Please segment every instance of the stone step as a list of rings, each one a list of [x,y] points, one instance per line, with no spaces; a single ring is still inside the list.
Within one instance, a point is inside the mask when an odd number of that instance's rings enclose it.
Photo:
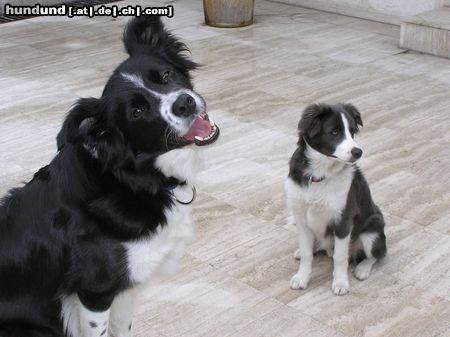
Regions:
[[[400,46],[403,48],[413,50],[438,56],[450,58],[450,7],[446,6],[432,11],[422,13],[412,17],[407,18],[402,22],[401,27]]]

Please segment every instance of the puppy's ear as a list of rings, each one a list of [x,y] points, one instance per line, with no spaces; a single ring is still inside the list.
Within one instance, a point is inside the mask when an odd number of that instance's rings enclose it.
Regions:
[[[58,150],[61,150],[65,144],[69,143],[73,144],[81,142],[87,138],[93,127],[96,121],[99,107],[99,100],[95,98],[81,98],[69,112],[57,137],[57,146]]]
[[[130,56],[141,53],[159,53],[165,55],[170,62],[176,67],[183,71],[188,75],[188,71],[196,69],[199,65],[189,59],[184,53],[190,51],[185,44],[179,41],[170,33],[165,29],[160,17],[156,16],[143,16],[134,18],[130,21],[125,29],[123,37],[124,44],[127,52]]]
[[[321,104],[314,104],[309,106],[305,109],[298,125],[298,128],[300,136],[305,135],[310,136],[308,137],[313,137],[319,133],[321,128],[321,120],[325,113],[327,107]]]
[[[357,125],[363,126],[363,121],[362,123],[361,115],[359,111],[354,105],[350,104],[342,104],[343,108],[353,117]]]

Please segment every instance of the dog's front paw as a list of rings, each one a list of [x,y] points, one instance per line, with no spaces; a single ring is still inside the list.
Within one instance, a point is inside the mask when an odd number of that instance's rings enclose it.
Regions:
[[[355,267],[354,274],[357,279],[361,281],[365,280],[369,277],[371,269],[371,266],[368,266],[364,264],[360,263]]]
[[[343,279],[339,279],[337,280],[333,280],[332,289],[335,295],[339,295],[339,296],[347,294],[350,290],[350,286],[348,280]]]
[[[309,279],[301,276],[302,275],[296,274],[291,278],[290,283],[290,285],[291,289],[297,290],[298,289],[306,289],[308,284]]]

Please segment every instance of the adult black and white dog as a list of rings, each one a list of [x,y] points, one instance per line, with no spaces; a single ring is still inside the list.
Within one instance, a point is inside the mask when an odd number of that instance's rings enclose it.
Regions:
[[[187,240],[191,235],[192,227],[188,205],[195,192],[192,184],[196,172],[197,146],[211,143],[218,137],[219,130],[206,113],[204,99],[193,90],[190,73],[197,65],[185,55],[186,46],[165,30],[159,18],[143,17],[130,21],[124,33],[124,43],[129,56],[114,72],[108,81],[100,98],[80,99],[67,116],[57,138],[58,152],[50,164],[39,170],[25,186],[13,190],[3,199],[0,211],[0,337],[98,337],[103,336],[125,337],[130,335],[134,301],[140,288],[173,273]]]
[[[298,125],[299,135],[298,147],[290,160],[290,170],[285,186],[288,208],[292,214],[298,230],[299,240],[299,248],[294,255],[300,262],[298,272],[291,278],[290,285],[292,289],[305,289],[310,279],[314,252],[325,250],[329,256],[333,256],[334,266],[332,289],[335,294],[342,295],[349,292],[348,267],[349,257],[358,263],[354,271],[356,278],[363,280],[368,277],[374,263],[386,254],[383,214],[372,200],[368,184],[356,163],[362,155],[362,151],[353,138],[358,131],[358,127],[363,125],[359,111],[352,104],[340,104],[336,105],[316,104],[306,108]]]

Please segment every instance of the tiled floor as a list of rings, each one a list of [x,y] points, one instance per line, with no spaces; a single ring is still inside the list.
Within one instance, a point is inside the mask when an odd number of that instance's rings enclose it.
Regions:
[[[450,60],[405,52],[397,47],[399,35],[397,27],[260,0],[256,0],[256,23],[242,29],[217,29],[204,26],[201,0],[174,0],[175,16],[166,23],[189,44],[195,59],[205,66],[194,75],[197,89],[207,100],[210,113],[223,130],[219,142],[206,149],[207,167],[199,176],[199,197],[194,210],[198,236],[190,246],[178,274],[170,281],[148,291],[136,316],[133,335],[144,337],[282,336],[410,336],[425,337],[450,336],[450,120]],[[362,112],[365,126],[358,138],[365,151],[362,166],[371,185],[375,200],[386,214],[389,255],[375,267],[372,277],[362,283],[351,277],[351,294],[338,298],[331,293],[331,260],[322,256],[315,260],[311,286],[305,291],[289,290],[289,280],[298,265],[292,256],[297,244],[294,228],[285,223],[283,181],[287,173],[287,163],[296,143],[296,124],[305,105],[316,101],[331,102],[353,102]],[[39,18],[0,26],[0,193],[31,177],[32,173],[51,159],[55,152],[55,137],[64,115],[78,96],[99,96],[108,75],[124,57],[120,39],[125,19],[96,18],[90,19]],[[140,2],[126,1],[120,5]]]

